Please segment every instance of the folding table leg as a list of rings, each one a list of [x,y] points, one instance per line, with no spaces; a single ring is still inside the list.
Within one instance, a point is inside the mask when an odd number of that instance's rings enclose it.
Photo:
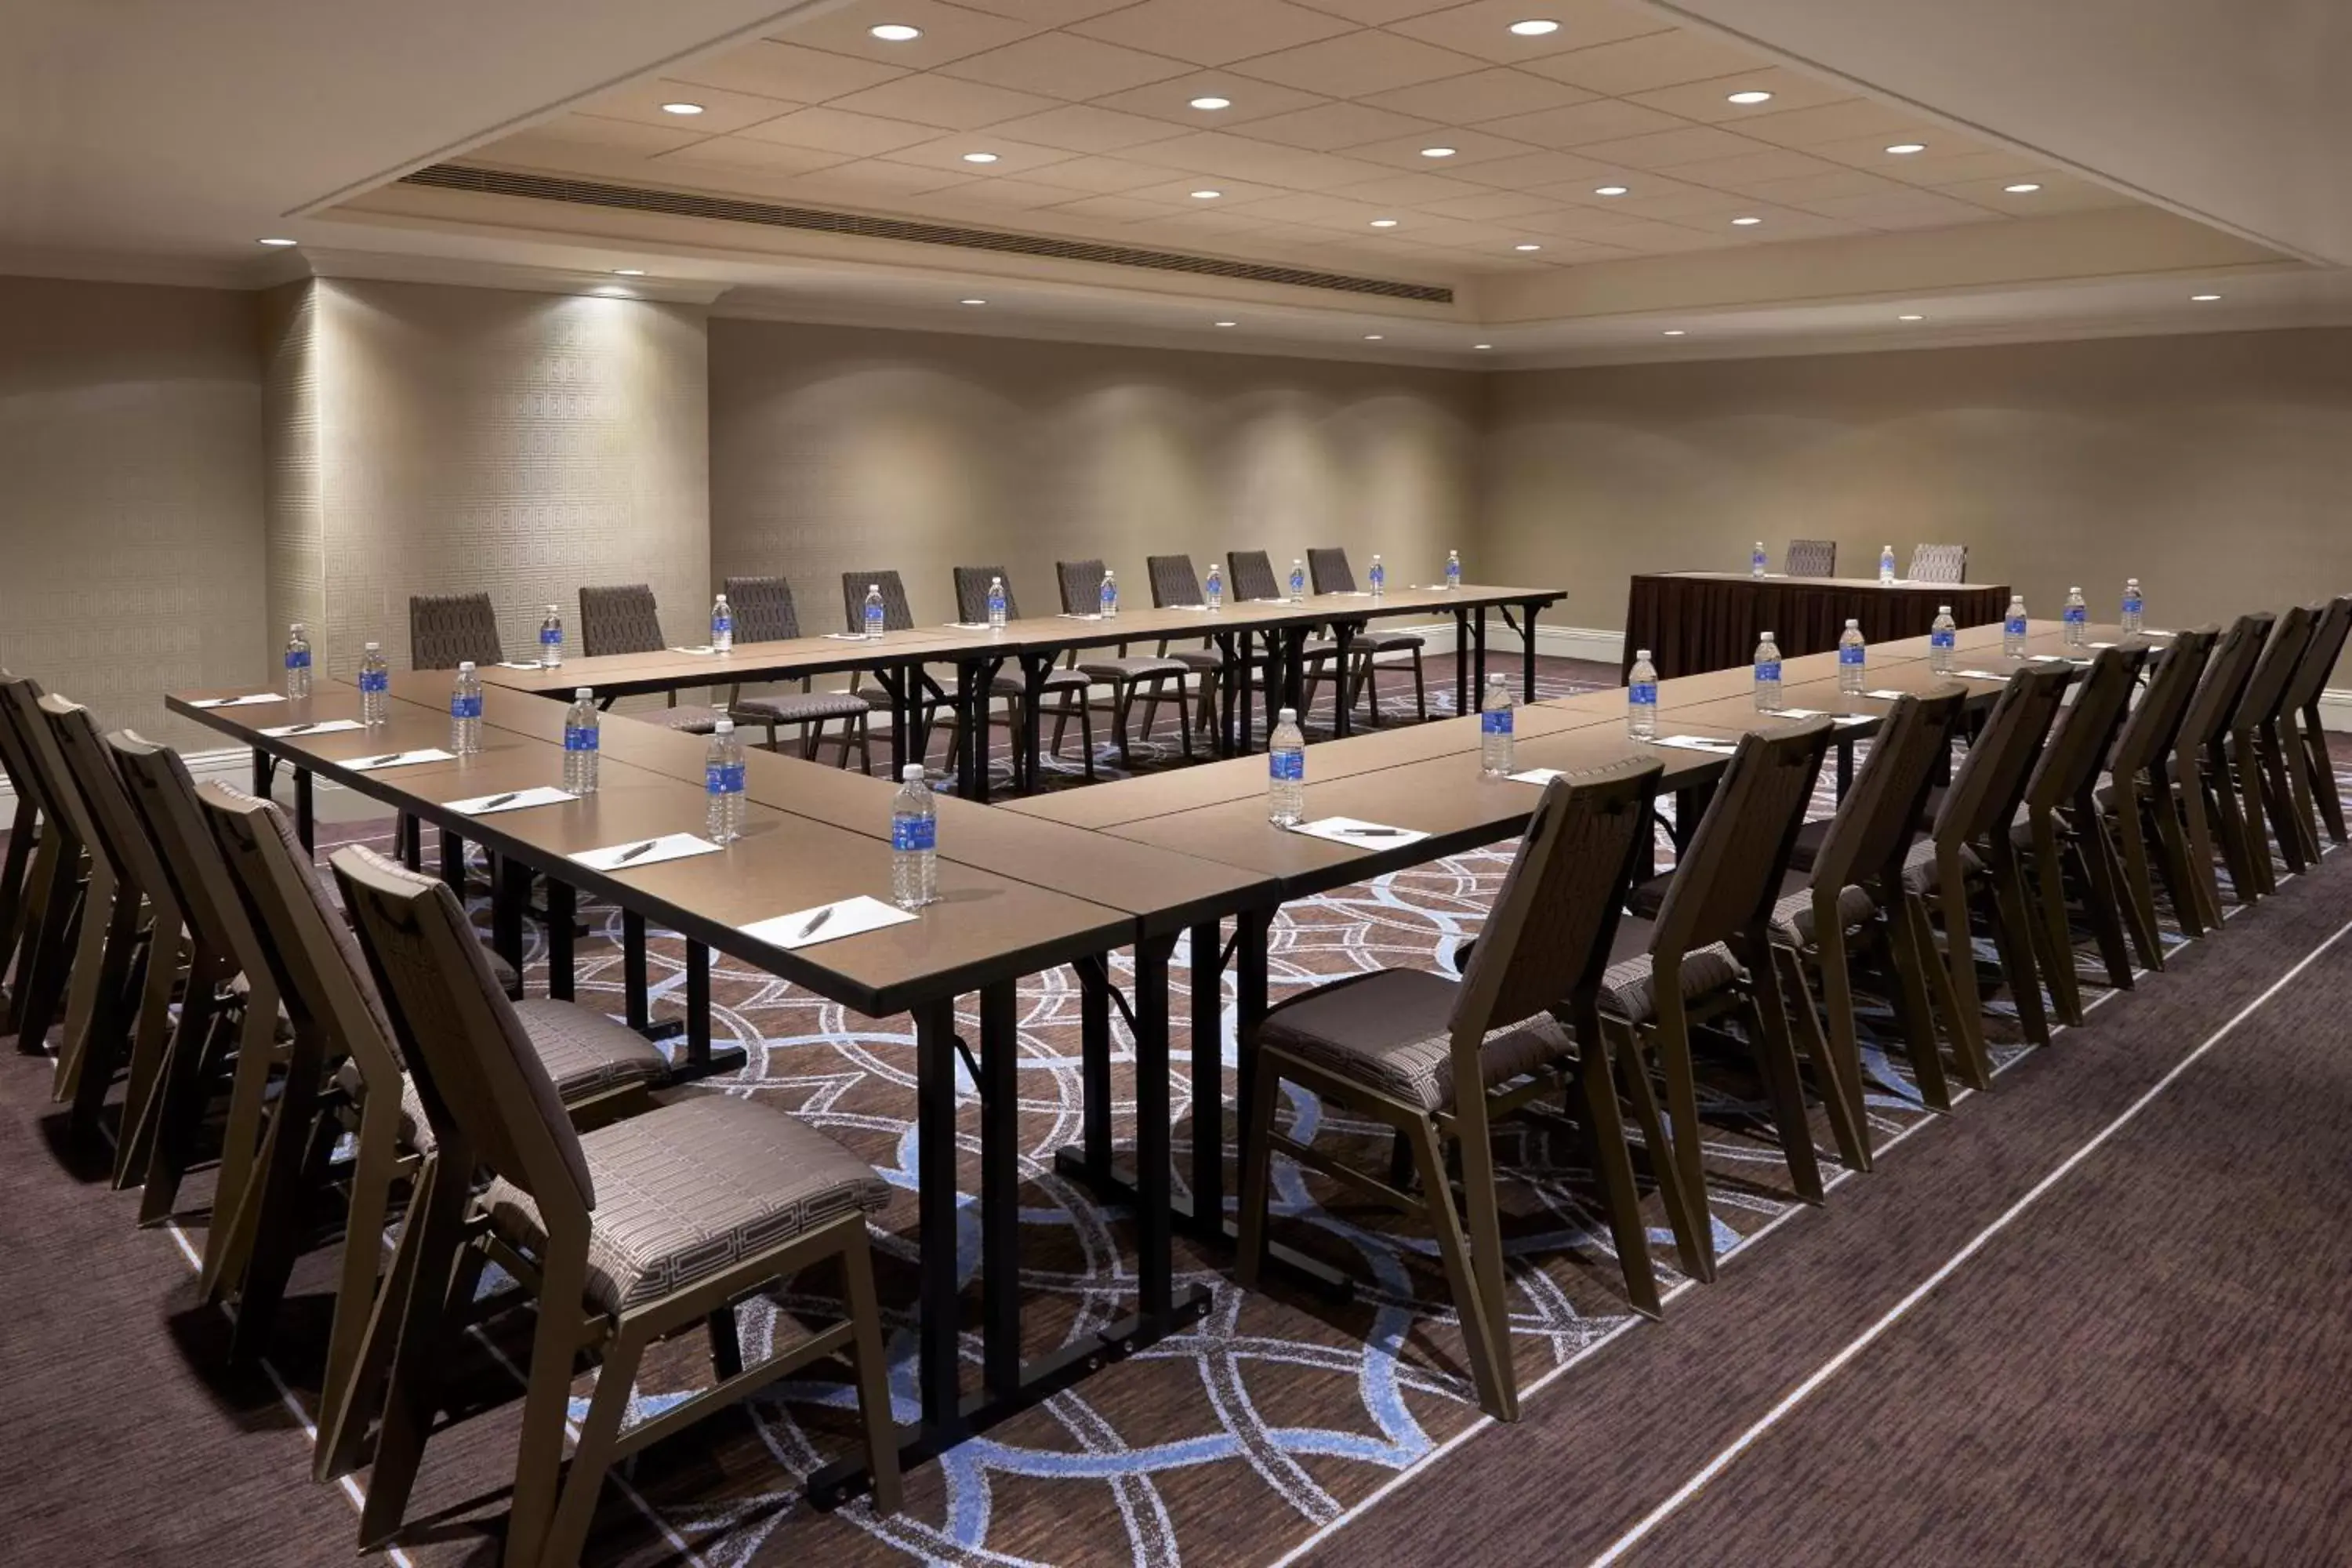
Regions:
[[[980,1096],[982,1103],[982,1272],[984,1378],[990,1395],[1007,1398],[1018,1393],[1022,1368],[1020,1263],[1018,1042],[1015,986],[1010,982],[998,982],[980,993]]]
[[[925,1426],[950,1431],[961,1424],[960,1400],[958,1217],[955,1018],[951,1001],[926,1003],[915,1012],[917,1068],[919,1223],[921,1238],[917,1381]]]
[[[1196,1229],[1213,1230],[1223,1226],[1224,1164],[1221,923],[1213,921],[1194,926],[1191,931],[1192,1080],[1192,1165],[1190,1182]]]
[[[1171,935],[1147,939],[1135,948],[1135,1073],[1138,1264],[1140,1311],[1147,1321],[1163,1318],[1172,1310],[1172,1244],[1170,1102],[1169,967],[1175,938]]]
[[[551,877],[547,883],[547,923],[549,955],[548,992],[552,1000],[572,1001],[575,994],[575,963],[576,890],[569,884]]]

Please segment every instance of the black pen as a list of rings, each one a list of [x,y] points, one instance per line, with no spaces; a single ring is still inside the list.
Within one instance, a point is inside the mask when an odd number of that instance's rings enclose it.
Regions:
[[[396,761],[405,755],[405,752],[397,752],[365,760],[352,765],[362,769],[381,766]]]
[[[490,810],[511,802],[519,797],[520,792],[510,792],[488,799],[475,809],[478,812]]]
[[[642,842],[630,847],[621,854],[614,862],[614,866],[624,865],[639,857],[651,851],[660,841],[656,839]]]
[[[282,731],[283,735],[289,736],[304,733],[318,728],[320,721],[309,721],[289,727]]]
[[[1407,830],[1391,827],[1350,827],[1339,829],[1341,833],[1348,836],[1369,837],[1389,837],[1402,836]]]
[[[824,925],[834,914],[835,906],[828,905],[804,924],[796,934],[795,940],[805,940]]]

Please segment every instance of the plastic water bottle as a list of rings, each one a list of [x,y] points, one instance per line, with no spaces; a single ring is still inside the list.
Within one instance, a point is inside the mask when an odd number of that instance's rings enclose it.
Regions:
[[[745,755],[730,720],[720,719],[707,748],[705,782],[707,800],[706,837],[722,847],[741,837],[745,814]]]
[[[1866,659],[1866,646],[1856,619],[1849,618],[1840,639],[1838,649],[1838,672],[1839,689],[1842,695],[1857,696],[1864,691]]]
[[[575,689],[575,700],[568,710],[565,721],[563,789],[573,795],[585,796],[597,792],[600,749],[600,719],[591,688],[583,687]]]
[[[1213,563],[1208,572],[1203,589],[1205,605],[1210,612],[1216,612],[1222,610],[1223,595],[1223,580],[1221,566]]]
[[[988,627],[992,631],[1002,631],[1007,624],[1007,608],[1004,586],[1001,576],[992,576],[987,593],[986,608]]]
[[[483,701],[482,687],[474,661],[464,661],[458,666],[450,703],[451,725],[451,751],[460,756],[475,754],[480,751],[480,733]]]
[[[2143,628],[2144,600],[2139,579],[2128,578],[2125,587],[2121,608],[2120,624],[2122,630],[2128,635],[2137,635]]]
[[[2063,645],[2071,648],[2082,648],[2087,641],[2087,610],[2086,602],[2080,586],[2071,587],[2062,613],[2062,631]]]
[[[1891,544],[1883,544],[1879,559],[1878,580],[1881,585],[1892,585],[1896,580],[1895,556]]]
[[[361,720],[371,728],[388,723],[389,668],[377,642],[364,643],[358,680],[361,696]]]
[[[733,617],[726,595],[720,593],[716,596],[710,616],[710,642],[713,648],[719,653],[730,652],[733,645]]]
[[[921,763],[907,763],[902,770],[902,784],[893,798],[892,836],[892,901],[902,910],[916,910],[937,899],[936,805]]]
[[[1940,605],[1930,630],[1930,667],[1935,674],[1948,674],[1952,671],[1955,661],[1957,629],[1950,605]]]
[[[1760,579],[1768,574],[1768,556],[1764,542],[1759,539],[1754,544],[1751,551],[1750,566],[1751,577]]]
[[[1376,601],[1384,598],[1386,573],[1381,558],[1379,554],[1374,554],[1370,560],[1368,577],[1370,595]]]
[[[1307,579],[1302,561],[1295,559],[1289,574],[1287,583],[1289,602],[1294,605],[1300,604],[1305,595]]]
[[[1449,551],[1444,572],[1444,585],[1447,590],[1458,590],[1462,583],[1462,571],[1458,551]]]
[[[1113,572],[1106,569],[1099,588],[1099,613],[1103,619],[1116,618],[1118,611],[1118,591]]]
[[[864,637],[869,640],[879,640],[884,637],[885,622],[885,608],[884,600],[877,584],[869,584],[864,602],[863,616]]]
[[[1628,690],[1628,734],[1636,741],[1653,740],[1656,733],[1658,693],[1656,670],[1651,660],[1651,650],[1638,650],[1630,677]]]
[[[1481,705],[1481,772],[1487,777],[1502,777],[1514,771],[1514,703],[1507,676],[1490,674]]]
[[[563,661],[563,628],[559,605],[551,603],[547,608],[539,635],[541,666],[544,668],[560,668]]]
[[[1754,681],[1755,705],[1758,712],[1776,713],[1781,706],[1781,654],[1770,631],[1762,634],[1754,657]]]
[[[291,624],[284,657],[286,695],[289,700],[299,700],[309,698],[311,693],[311,649],[305,623]]]
[[[2028,616],[2025,602],[2021,594],[2012,596],[2004,616],[2002,640],[2003,654],[2011,659],[2022,659],[2025,656],[2028,633]]]
[[[1297,722],[1297,710],[1286,708],[1279,710],[1276,726],[1269,739],[1269,820],[1277,826],[1289,827],[1303,820],[1306,742]]]

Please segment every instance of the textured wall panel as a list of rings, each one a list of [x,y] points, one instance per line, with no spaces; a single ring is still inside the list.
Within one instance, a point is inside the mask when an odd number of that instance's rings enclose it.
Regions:
[[[291,623],[300,620],[318,633],[324,621],[325,519],[321,479],[319,414],[318,292],[307,280],[268,290],[260,297],[266,443],[265,489],[268,533],[268,615],[264,639],[274,658]]]
[[[157,740],[203,747],[205,731],[166,719],[159,698],[167,686],[245,683],[263,677],[268,646],[264,582],[262,389],[255,297],[245,292],[0,279],[0,661],[95,708],[107,726],[129,725]]]

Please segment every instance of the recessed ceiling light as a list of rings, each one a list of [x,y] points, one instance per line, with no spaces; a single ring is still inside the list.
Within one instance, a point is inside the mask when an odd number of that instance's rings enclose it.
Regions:
[[[1364,340],[1370,342],[1377,342],[1383,341],[1383,334],[1366,334]]]
[[[1547,19],[1530,19],[1512,23],[1507,30],[1515,35],[1522,37],[1543,37],[1558,31],[1559,25],[1557,21]]]
[[[989,164],[999,161],[999,155],[990,152],[973,152],[961,155],[963,162],[978,164]]]
[[[1516,244],[1514,249],[1520,252],[1534,252],[1542,249],[1540,244],[1529,242]]]
[[[869,28],[870,37],[887,42],[907,42],[919,38],[921,35],[920,28],[902,24],[881,24]]]
[[[1422,149],[1421,155],[1426,158],[1439,159],[1455,156],[1457,149],[1443,146],[1433,146]]]
[[[645,268],[624,268],[613,269],[614,275],[624,277],[640,277],[645,275]]]
[[[1736,226],[1751,226],[1759,225],[1763,221],[1760,217],[1750,216],[1734,217],[1730,222]]]
[[[1491,350],[1494,346],[1490,343],[1478,343],[1474,345],[1475,350],[1485,351]]]
[[[1669,337],[1676,337],[1686,335],[1685,330],[1678,329],[1669,329],[1664,331],[1662,335]]]
[[[663,111],[671,115],[690,117],[702,114],[705,110],[703,106],[698,103],[683,101],[666,102],[660,106]]]
[[[1212,95],[1195,98],[1190,100],[1190,106],[1197,110],[1218,110],[1231,107],[1231,100],[1223,97]]]
[[[1750,106],[1769,102],[1774,95],[1770,91],[1759,89],[1744,89],[1728,94],[1727,101],[1735,105]]]
[[[1213,325],[1220,328],[1232,328],[1237,325],[1237,321],[1227,320],[1214,321]]]
[[[1915,322],[1926,320],[1924,314],[1913,313],[1904,313],[1898,315],[1897,320],[1904,322]]]
[[[2033,194],[2042,189],[2042,185],[2036,183],[2027,182],[2009,184],[2004,187],[2005,193],[2019,195]]]
[[[1887,153],[1899,156],[1912,155],[1926,151],[1926,144],[1918,142],[1900,142],[1888,145],[1884,149]]]
[[[1621,196],[1628,194],[1630,188],[1620,184],[1595,187],[1595,195],[1610,197]]]
[[[1190,194],[1192,199],[1201,200],[1212,200],[1220,198],[1223,194],[1220,191],[1212,189],[1195,190]]]
[[[1398,226],[1399,220],[1392,218],[1380,218],[1370,221],[1370,226],[1377,228],[1391,228]]]
[[[299,242],[291,238],[272,237],[260,238],[256,242],[264,247],[285,247],[296,246]]]
[[[2190,300],[2195,302],[2211,302],[2219,300],[2223,297],[2218,293],[2200,293],[2189,296]]]
[[[987,303],[986,300],[979,298],[966,298],[959,301],[961,305],[971,307],[983,306]]]

